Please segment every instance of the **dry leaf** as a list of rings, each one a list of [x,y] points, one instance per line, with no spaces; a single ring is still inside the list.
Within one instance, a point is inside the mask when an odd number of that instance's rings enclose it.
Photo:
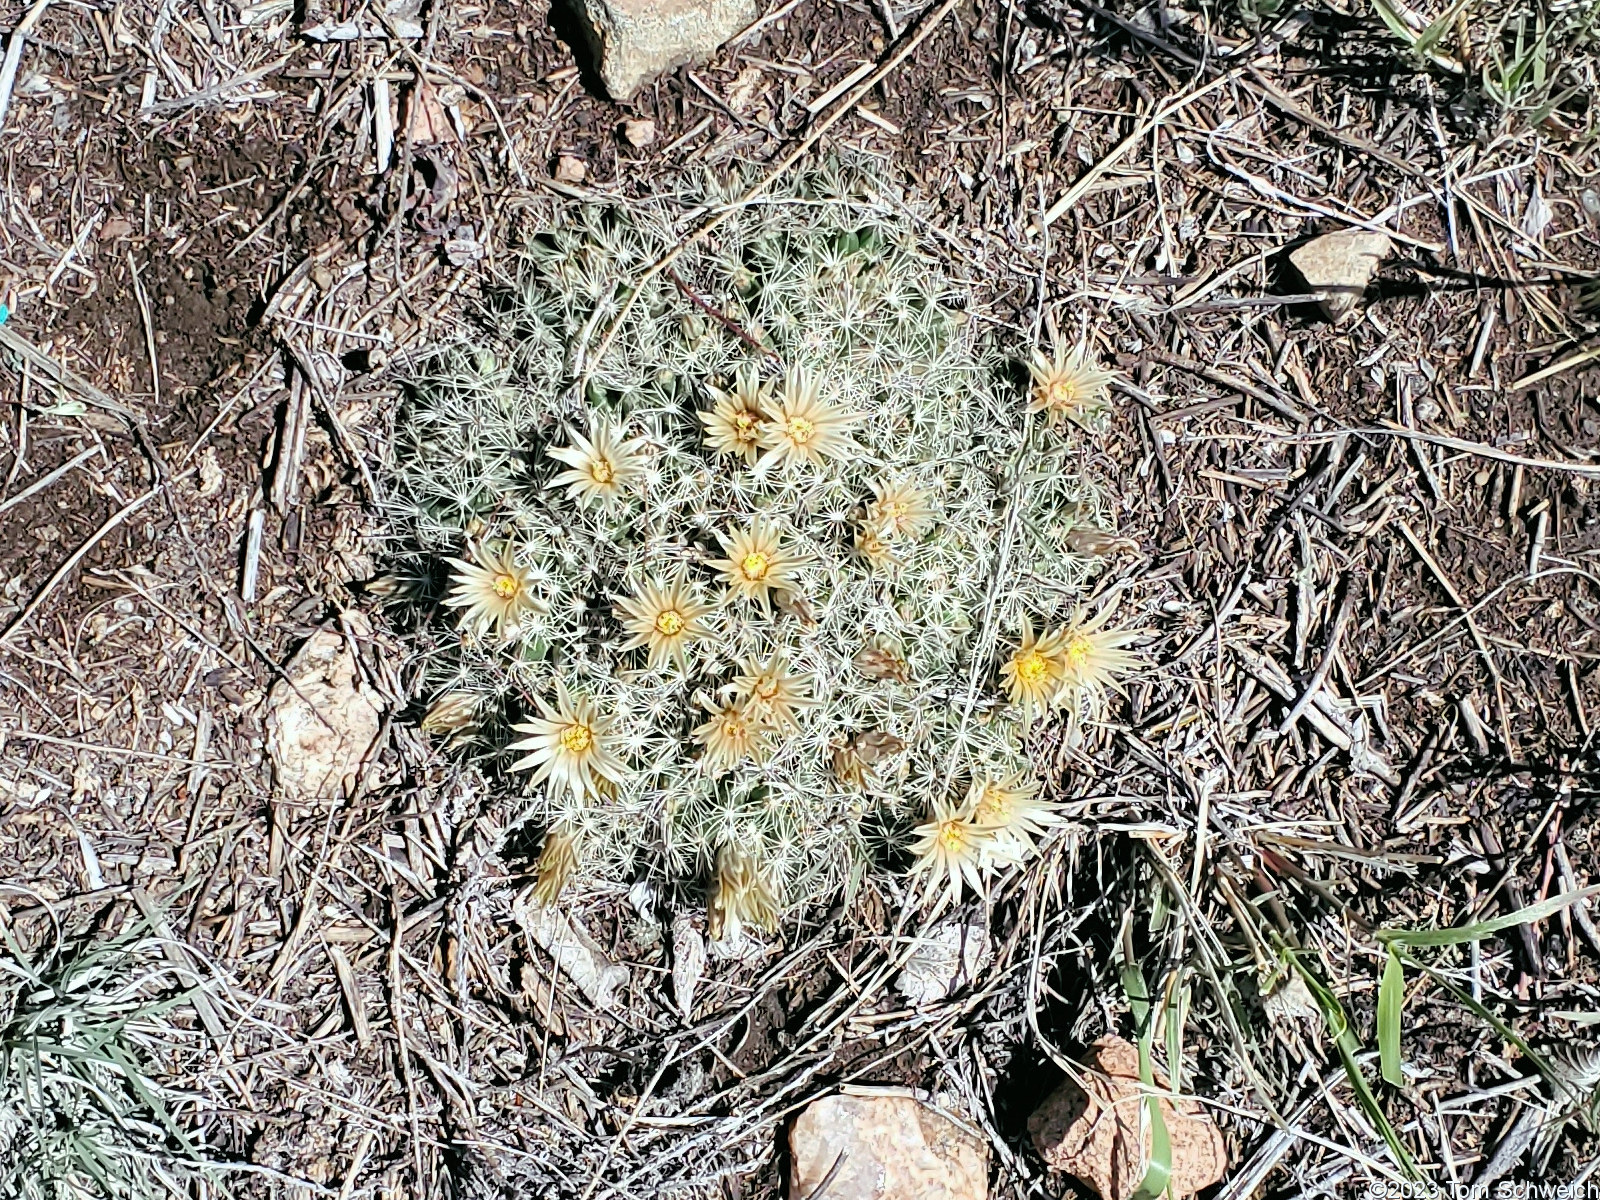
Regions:
[[[869,776],[873,776],[873,768],[878,762],[905,749],[905,742],[894,734],[879,730],[867,730],[853,735],[841,746],[835,748],[833,759],[834,772],[842,782],[855,787],[864,787]]]
[[[1109,532],[1089,527],[1071,529],[1064,540],[1074,553],[1090,556],[1106,556],[1116,553],[1136,551],[1138,547],[1135,541]]]
[[[725,98],[728,106],[737,112],[743,113],[750,109],[754,101],[761,95],[765,88],[763,76],[759,68],[753,65],[747,65],[740,72],[726,90]]]
[[[530,887],[513,904],[513,915],[527,936],[549,954],[559,969],[568,976],[590,1002],[600,1009],[613,1007],[618,991],[627,985],[631,975],[628,968],[609,959],[602,948],[582,929],[571,922],[565,913],[533,903]]]
[[[706,949],[704,940],[697,927],[693,913],[685,911],[675,914],[672,924],[672,985],[674,1001],[685,1021],[691,1021],[694,995],[706,965]]]
[[[802,627],[809,630],[816,626],[816,619],[813,607],[807,599],[797,593],[774,589],[772,596],[779,610],[795,618]]]
[[[414,148],[434,145],[450,140],[452,135],[450,123],[437,89],[425,81],[418,84],[411,92],[408,108],[407,130]]]

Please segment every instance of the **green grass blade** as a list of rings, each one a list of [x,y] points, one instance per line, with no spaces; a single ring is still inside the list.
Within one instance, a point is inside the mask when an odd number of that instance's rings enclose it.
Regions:
[[[1566,1077],[1558,1074],[1548,1059],[1532,1048],[1520,1034],[1499,1016],[1447,977],[1407,955],[1401,954],[1405,964],[1422,972],[1448,992],[1454,1000],[1487,1024],[1502,1038],[1516,1047],[1537,1073],[1549,1082],[1556,1094],[1570,1093],[1572,1087]]]
[[[1372,0],[1372,6],[1386,25],[1395,36],[1406,42],[1409,47],[1415,47],[1417,35],[1404,20],[1396,8],[1386,0]]]
[[[1414,52],[1423,55],[1431,55],[1441,38],[1454,27],[1459,17],[1473,4],[1475,0],[1460,0],[1424,30],[1416,39],[1413,45]]]
[[[1334,1039],[1336,1049],[1359,1106],[1383,1139],[1400,1169],[1407,1179],[1420,1182],[1425,1178],[1417,1163],[1388,1119],[1360,1068],[1358,1060],[1361,1046],[1338,999],[1306,965],[1298,953],[1284,949],[1290,964],[1296,969],[1319,1004]]]
[[[1379,990],[1376,1017],[1377,1033],[1383,1078],[1391,1085],[1398,1088],[1404,1085],[1401,1057],[1401,1020],[1404,1001],[1404,969],[1397,951],[1392,945],[1388,952]]]
[[[1145,1101],[1147,1115],[1151,1128],[1151,1149],[1145,1175],[1130,1200],[1157,1200],[1168,1188],[1171,1176],[1171,1156],[1170,1135],[1161,1109],[1154,1078],[1151,1050],[1155,1025],[1148,988],[1142,972],[1136,963],[1128,960],[1122,969],[1122,981],[1135,1023],[1141,1082],[1146,1090]]]
[[[1145,1102],[1151,1129],[1151,1152],[1146,1174],[1130,1200],[1158,1200],[1168,1189],[1171,1177],[1171,1158],[1170,1135],[1156,1095],[1146,1095]],[[1141,1051],[1141,1077],[1149,1071],[1148,1051]],[[1153,1077],[1144,1080],[1147,1087],[1153,1087]]]
[[[1387,929],[1378,931],[1377,938],[1382,944],[1414,947],[1423,946],[1449,946],[1483,940],[1508,928],[1546,918],[1570,906],[1600,893],[1600,885],[1592,885],[1579,890],[1563,893],[1505,915],[1468,926],[1439,929],[1411,930]]]

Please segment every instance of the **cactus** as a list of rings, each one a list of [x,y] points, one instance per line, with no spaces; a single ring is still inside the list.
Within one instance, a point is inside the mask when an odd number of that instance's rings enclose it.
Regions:
[[[961,309],[956,289],[869,168],[832,163],[731,214],[710,244],[689,250],[624,306],[626,291],[675,240],[671,204],[562,206],[520,257],[482,346],[458,345],[417,376],[397,424],[393,495],[405,572],[457,571],[434,626],[459,616],[459,629],[424,654],[436,727],[470,737],[529,795],[524,817],[553,832],[561,878],[543,880],[538,898],[549,901],[565,880],[621,882],[652,872],[703,883],[728,923],[767,926],[771,914],[837,895],[873,865],[873,829],[889,828],[909,843],[929,814],[967,814],[990,782],[1006,781],[1029,821],[1011,837],[986,817],[975,836],[986,852],[965,878],[1012,867],[1049,823],[1049,806],[1017,781],[1029,775],[1023,740],[1040,710],[1098,711],[1106,680],[1076,705],[1067,628],[1033,640],[1032,624],[1075,620],[1092,562],[1068,550],[1071,531],[1101,525],[1098,495],[1074,474],[1069,431],[1035,415],[1023,373]],[[1032,651],[1048,651],[1052,687],[1034,686],[1014,705],[1001,676],[1024,628]],[[1080,349],[1034,365],[1084,379],[1073,419],[1100,405],[1106,381]],[[739,192],[739,182],[701,185],[698,203],[714,206]],[[587,356],[619,314],[618,332],[601,361]],[[511,726],[530,736],[506,747]]]

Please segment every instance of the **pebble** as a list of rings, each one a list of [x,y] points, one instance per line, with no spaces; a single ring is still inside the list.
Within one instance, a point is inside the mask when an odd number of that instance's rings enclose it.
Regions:
[[[709,57],[722,43],[755,20],[759,13],[755,0],[576,0],[575,4],[601,80],[613,101],[628,102],[645,84],[668,70]]]
[[[269,693],[266,745],[281,798],[290,802],[309,803],[339,799],[352,793],[367,755],[379,732],[381,698],[360,679],[346,637],[335,627],[316,631],[301,647]],[[356,635],[371,633],[365,617],[353,610],[344,616]]]
[[[826,1196],[828,1200],[987,1200],[988,1144],[930,1106],[905,1095],[832,1095],[812,1102],[796,1120],[790,1134],[792,1170],[790,1197]]]
[[[1052,1169],[1067,1172],[1088,1184],[1104,1200],[1130,1200],[1147,1172],[1150,1137],[1143,1121],[1144,1103],[1139,1079],[1137,1047],[1120,1037],[1108,1036],[1094,1043],[1083,1062],[1082,1085],[1069,1077],[1032,1115],[1027,1124],[1036,1148]],[[1222,1179],[1229,1163],[1221,1133],[1194,1099],[1162,1097],[1159,1101],[1171,1144],[1171,1176],[1168,1196],[1180,1200]],[[1156,1071],[1157,1086],[1166,1087],[1165,1078]]]
[[[1290,252],[1289,259],[1311,290],[1322,294],[1319,304],[1329,321],[1338,322],[1357,306],[1378,265],[1391,249],[1391,241],[1386,233],[1350,228],[1320,236]]]

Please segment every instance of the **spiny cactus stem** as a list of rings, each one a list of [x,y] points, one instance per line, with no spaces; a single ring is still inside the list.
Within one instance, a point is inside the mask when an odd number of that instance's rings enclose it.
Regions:
[[[608,327],[593,355],[584,364],[577,391],[582,395],[595,368],[604,358],[641,290],[658,275],[668,270],[677,259],[693,245],[714,231],[735,211],[764,193],[808,153],[832,127],[858,104],[860,100],[903,63],[934,31],[960,0],[944,0],[925,19],[899,50],[852,88],[846,96],[798,145],[734,203],[725,205],[712,213],[676,245],[667,251],[643,273]]]

